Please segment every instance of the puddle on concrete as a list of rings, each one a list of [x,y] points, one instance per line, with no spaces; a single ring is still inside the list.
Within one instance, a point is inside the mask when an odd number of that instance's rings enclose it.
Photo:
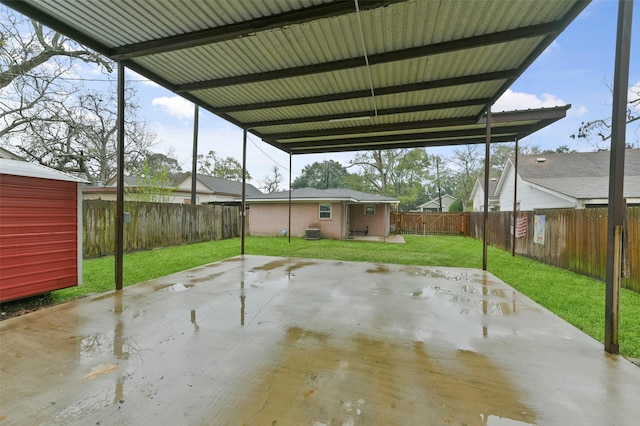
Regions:
[[[196,278],[192,276],[188,276],[189,279],[189,283],[200,283],[214,280],[216,278],[224,274],[224,272],[219,272],[217,273],[212,274],[202,277]]]
[[[286,272],[290,272],[294,270],[302,268],[302,267],[316,264],[316,262],[297,260],[288,259],[284,259],[276,260],[265,264],[260,266],[255,267],[250,271],[270,271],[282,267],[287,266]]]
[[[160,285],[154,287],[154,291],[178,292],[180,292],[185,291],[195,286],[192,284],[174,283],[176,284],[172,284]]]
[[[391,272],[388,268],[387,266],[381,264],[377,264],[376,263],[375,268],[366,269],[367,274],[368,273],[377,274],[383,274]]]
[[[110,373],[119,369],[119,367],[113,364],[109,363],[101,363],[91,368],[91,372],[84,376],[84,379],[92,380],[99,376],[105,375]]]
[[[517,308],[516,297],[516,293],[512,291],[512,296],[511,300],[506,299],[506,291],[501,289],[463,285],[459,287],[463,294],[469,294],[472,296],[464,296],[449,288],[437,286],[427,287],[408,293],[408,295],[414,299],[428,299],[432,297],[443,297],[453,305],[460,305],[459,313],[463,314],[508,315],[515,313]]]
[[[257,377],[261,380],[254,391],[237,409],[239,424],[258,424],[267,420],[273,424],[454,424],[481,425],[484,418],[503,419],[524,424],[535,424],[536,416],[532,409],[523,402],[520,392],[490,359],[471,351],[430,352],[423,341],[379,340],[374,337],[362,334],[354,335],[350,342],[344,343],[344,336],[334,339],[327,333],[295,327],[285,330],[282,353],[275,355],[277,360]]]

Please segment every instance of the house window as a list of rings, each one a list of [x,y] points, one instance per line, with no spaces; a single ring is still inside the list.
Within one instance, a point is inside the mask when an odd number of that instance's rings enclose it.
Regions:
[[[375,205],[365,205],[364,210],[364,215],[375,215]]]
[[[320,204],[319,207],[319,218],[322,219],[331,219],[331,204]]]

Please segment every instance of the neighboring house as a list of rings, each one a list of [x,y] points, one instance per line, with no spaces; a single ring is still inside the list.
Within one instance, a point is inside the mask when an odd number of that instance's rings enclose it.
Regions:
[[[430,200],[418,206],[412,211],[421,212],[448,212],[450,206],[456,199],[452,196],[448,194],[445,194],[441,196],[442,200],[440,202],[440,197]],[[440,203],[442,203],[442,210],[440,207]]]
[[[196,174],[196,204],[238,202],[238,197],[242,197],[242,182],[232,181],[202,174]],[[176,182],[176,189],[173,195],[177,202],[189,204],[191,197],[192,174],[189,172],[182,175]],[[261,191],[251,184],[247,183],[245,191],[246,197],[262,195]]]
[[[592,207],[603,207],[608,205],[609,181],[610,172],[609,168],[610,152],[602,151],[598,152],[574,153],[556,153],[519,156],[518,163],[517,196],[517,209],[525,211],[540,209],[569,208],[581,209]],[[624,195],[628,205],[640,205],[640,149],[630,149],[625,151],[625,164]],[[515,172],[513,159],[509,158],[494,193],[499,197],[500,210],[508,211],[513,209],[514,178]]]
[[[196,185],[196,204],[223,203],[237,203],[237,198],[242,196],[242,183],[223,179],[205,175],[197,174]],[[162,198],[167,202],[176,203],[190,204],[191,200],[191,186],[192,184],[191,173],[185,173],[179,177],[171,187],[173,190],[167,195],[162,194]],[[83,190],[83,199],[96,199],[116,201],[116,179],[114,178],[104,186],[100,187],[85,187]],[[136,177],[125,177],[125,186],[128,191],[135,191],[138,185]],[[246,183],[246,196],[263,194],[253,185]]]
[[[390,208],[400,203],[398,199],[347,189],[326,189],[304,188],[291,190],[291,235],[301,237],[307,235],[307,229],[318,229],[323,238],[344,239],[357,235],[362,235],[386,237],[390,235]],[[283,230],[287,231],[289,227],[289,191],[246,197],[249,210],[248,230],[250,235],[261,235],[266,236],[281,235]]]
[[[484,177],[480,178],[477,178],[470,195],[470,199],[472,203],[472,211],[484,211]],[[498,178],[490,178],[489,185],[489,195],[488,202],[490,211],[499,210],[499,198],[496,196],[495,191],[498,184]]]

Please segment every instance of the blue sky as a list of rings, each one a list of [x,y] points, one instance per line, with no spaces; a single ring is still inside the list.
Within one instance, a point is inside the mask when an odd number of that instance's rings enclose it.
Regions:
[[[613,76],[618,2],[613,0],[594,0],[582,13],[526,71],[494,106],[494,111],[544,107],[572,104],[566,118],[522,141],[523,146],[534,145],[543,148],[554,148],[561,145],[580,151],[593,151],[595,146],[583,140],[570,139],[570,135],[576,132],[581,122],[611,116],[611,91]],[[157,134],[158,142],[154,150],[165,153],[171,151],[180,161],[185,171],[190,169],[191,144],[193,131],[193,104],[152,83],[137,82],[142,115]],[[205,154],[212,149],[224,157],[242,158],[242,130],[205,111],[200,111],[199,153]],[[253,177],[253,183],[258,185],[276,164],[287,177],[289,155],[271,147],[252,135],[248,145],[247,166]],[[635,1],[632,37],[632,52],[629,85],[640,85],[640,2]],[[354,153],[293,156],[293,179],[297,176],[305,165],[318,161],[332,159],[347,163]],[[629,141],[640,141],[638,125],[627,129]],[[453,148],[426,149],[429,154],[449,155]],[[135,79],[141,78],[131,73],[128,78]]]

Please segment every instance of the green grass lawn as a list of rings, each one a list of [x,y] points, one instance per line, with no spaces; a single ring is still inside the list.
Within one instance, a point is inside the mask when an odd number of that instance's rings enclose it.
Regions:
[[[249,254],[383,263],[482,268],[482,242],[471,238],[426,236],[422,237],[405,236],[406,244],[386,244],[370,242],[323,240],[311,241],[293,237],[290,244],[287,238],[263,237],[247,237],[244,251]],[[604,283],[596,280],[519,256],[513,257],[508,252],[489,246],[488,251],[488,270],[513,287],[599,341],[604,342]],[[125,286],[155,278],[234,256],[239,254],[240,240],[236,239],[218,241],[126,254],[124,258],[124,282]],[[114,289],[114,257],[84,260],[84,282],[83,286],[52,292],[53,301],[60,302],[88,294],[105,292]],[[620,301],[621,320],[620,327],[620,350],[623,355],[633,358],[640,358],[640,294],[622,289]]]

